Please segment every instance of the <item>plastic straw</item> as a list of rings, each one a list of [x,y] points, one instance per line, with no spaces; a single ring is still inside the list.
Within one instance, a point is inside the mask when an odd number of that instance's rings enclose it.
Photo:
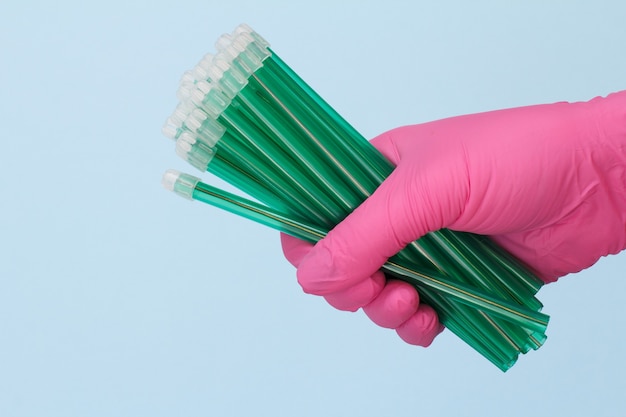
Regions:
[[[199,178],[170,169],[164,176],[163,183],[166,188],[188,199],[193,199],[207,203],[294,236],[314,243],[325,236],[328,231],[310,224],[303,219],[296,219],[289,215],[201,182]],[[437,291],[450,295],[463,304],[478,306],[490,313],[507,321],[512,320],[517,323],[521,321],[531,329],[544,329],[547,324],[547,316],[515,305],[508,305],[489,296],[450,282],[446,278],[433,273],[428,276],[393,262],[389,262],[383,266],[383,270],[398,278],[418,286],[421,292]],[[459,312],[449,306],[446,310],[453,314],[450,318],[445,315],[441,318],[446,326],[457,326]],[[501,360],[495,364],[501,366],[503,361],[506,368],[512,364],[516,355],[505,356],[505,352],[500,352]],[[465,317],[466,325],[472,326],[476,319],[475,315],[484,313],[474,313],[474,317]],[[508,336],[506,339],[516,351],[521,348]],[[481,342],[488,345],[490,339]]]
[[[230,183],[263,204],[234,198],[184,174],[167,174],[172,190],[188,189],[188,196],[217,206],[307,240],[316,241],[368,197],[393,169],[392,165],[270,49],[268,43],[249,27],[241,25],[230,34],[224,35],[217,42],[217,55],[207,54],[196,67],[183,75],[177,96],[182,100],[164,127],[165,135],[177,141],[177,153],[201,171],[209,171]],[[390,259],[383,269],[388,274],[416,285],[423,300],[433,306],[447,327],[502,370],[509,369],[519,354],[538,348],[544,342],[548,316],[539,312],[543,305],[533,296],[543,283],[508,254],[484,237],[443,230],[424,236]]]

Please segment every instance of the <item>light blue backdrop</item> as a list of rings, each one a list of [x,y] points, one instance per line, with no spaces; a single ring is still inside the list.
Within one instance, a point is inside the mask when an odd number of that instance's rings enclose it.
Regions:
[[[290,65],[368,138],[395,126],[485,110],[563,100],[582,100],[626,88],[626,3],[622,1],[511,1],[503,2],[341,1],[148,1],[60,2],[7,1],[0,4],[0,191],[0,416],[481,416],[624,416],[625,256],[606,258],[593,268],[545,288],[539,295],[552,318],[547,344],[503,374],[446,331],[428,350],[405,345],[390,331],[375,327],[360,313],[341,313],[299,290],[292,267],[283,259],[276,233],[235,216],[178,198],[160,187],[161,173],[171,167],[197,174],[175,155],[173,145],[159,133],[162,124],[174,107],[179,77],[208,51],[219,35],[246,21],[261,33]]]

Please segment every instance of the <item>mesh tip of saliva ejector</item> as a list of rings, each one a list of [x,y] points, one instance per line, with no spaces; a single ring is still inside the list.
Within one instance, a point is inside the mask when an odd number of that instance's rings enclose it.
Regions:
[[[193,166],[202,172],[206,171],[210,162],[212,159],[215,153],[213,149],[205,143],[187,132],[183,132],[176,142],[176,153]]]
[[[165,189],[172,191],[181,196],[188,199],[192,199],[194,189],[200,179],[194,176],[172,169],[165,171],[162,180],[162,184]]]
[[[175,140],[180,134],[183,121],[194,107],[203,108],[205,112],[215,118],[219,116],[232,99],[247,83],[247,79],[261,66],[263,61],[271,54],[268,48],[270,44],[247,25],[242,23],[230,34],[223,35],[217,42],[218,51],[216,55],[207,53],[194,68],[185,72],[181,78],[176,95],[180,101],[176,110],[167,121],[162,131],[165,136]]]

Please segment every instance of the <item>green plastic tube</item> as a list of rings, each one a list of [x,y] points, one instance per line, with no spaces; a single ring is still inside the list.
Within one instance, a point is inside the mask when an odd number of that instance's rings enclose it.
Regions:
[[[166,188],[184,197],[201,201],[242,216],[278,230],[315,243],[326,235],[327,230],[310,224],[302,219],[295,219],[286,214],[201,182],[199,178],[171,170],[164,175],[163,183]],[[384,269],[394,275],[402,276],[404,280],[408,278],[442,292],[451,295],[468,304],[480,306],[485,310],[514,321],[521,321],[529,328],[543,329],[547,325],[548,319],[545,315],[528,309],[498,300],[486,294],[469,289],[462,285],[451,282],[443,276],[428,276],[418,271],[414,271],[405,266],[391,260],[385,264]]]
[[[472,311],[464,311],[464,306],[458,306],[454,315],[447,315],[453,317],[463,315],[464,319],[464,326],[452,326],[456,328],[473,328],[472,332],[480,335],[478,337],[483,345],[493,344],[489,348],[493,350],[498,350],[500,345],[510,343],[511,337],[507,336],[507,332],[502,330],[502,325],[498,326],[493,319],[486,317],[484,313],[478,314]],[[514,346],[517,350],[517,346],[524,346],[523,341]],[[240,184],[237,186],[243,190],[248,189]],[[515,329],[507,331],[512,334]],[[509,352],[507,358],[513,354]],[[424,290],[422,287],[421,291],[423,294]],[[184,135],[181,139],[185,139]]]
[[[375,178],[369,178],[362,176],[355,180],[356,174],[360,171],[352,167],[344,167],[340,172],[349,173],[348,180],[367,191],[361,195],[366,197],[372,190],[372,184],[378,184],[391,172],[392,166],[378,154],[372,150],[370,145],[348,125],[345,121],[335,114],[329,115],[328,107],[320,98],[312,99],[313,94],[311,89],[297,93],[299,87],[306,85],[303,81],[293,79],[284,75],[271,77],[272,72],[267,69],[273,66],[281,71],[287,72],[287,67],[274,53],[263,62],[263,66],[256,71],[251,78],[260,83],[259,79],[264,79],[262,84],[267,95],[272,97],[287,109],[285,113],[291,115],[297,125],[306,127],[306,134],[312,138],[314,143],[318,138],[323,139],[332,138],[333,149],[325,152],[326,155],[341,154],[344,149],[338,149],[338,144],[343,144],[352,151],[351,155],[367,155],[369,159],[362,166],[370,167],[376,164],[377,170],[366,169],[367,174]],[[326,114],[325,127],[332,126],[343,126],[352,135],[333,135],[333,129],[317,129],[319,124],[311,121],[310,113],[314,113],[318,120]],[[293,96],[309,98],[306,102],[294,102]],[[290,70],[291,77],[296,76]],[[292,100],[288,101],[291,93]]]
[[[202,182],[196,177],[170,170],[164,176],[163,183],[165,187],[188,199],[194,199],[220,208],[305,240],[315,242],[326,235],[326,230],[312,225],[301,219],[295,219],[288,215],[233,194],[218,189]],[[544,329],[547,324],[547,317],[531,311],[525,311],[515,306],[508,306],[492,299],[488,296],[479,294],[449,282],[444,277],[426,276],[416,271],[408,271],[406,267],[390,262],[382,268],[388,273],[418,286],[423,296],[431,294],[433,290],[439,291],[439,295],[432,295],[433,300],[439,298],[442,293],[450,295],[463,304],[480,305],[484,310],[497,316],[518,322],[522,316],[524,324],[534,328]],[[481,311],[461,312],[450,303],[445,313],[440,318],[446,327],[460,334],[463,339],[478,339],[481,346],[486,345],[499,336],[489,332],[480,337],[481,331],[470,333],[462,329],[475,327],[477,315],[485,314]],[[489,357],[500,358],[494,362],[501,368],[512,361],[517,348],[512,344],[513,350],[500,347],[491,347]],[[504,344],[511,343],[510,338],[505,338]]]
[[[262,79],[266,90],[271,91],[286,103],[291,96],[293,100],[287,105],[292,113],[303,120],[303,125],[312,130],[316,124],[305,119],[307,112],[298,112],[297,109],[302,108],[312,110],[307,113],[314,113],[320,118],[325,118],[323,124],[327,129],[319,132],[317,138],[332,138],[332,141],[338,144],[342,144],[355,159],[365,161],[364,170],[380,183],[392,170],[392,166],[350,125],[342,118],[301,79],[273,52],[264,62],[262,67],[250,78]],[[538,289],[542,284],[534,275],[526,273],[523,268],[515,267],[516,278],[530,281],[533,288]],[[473,244],[462,243],[464,239],[456,239],[467,248]],[[294,104],[293,99],[294,95],[300,102]],[[341,129],[333,129],[328,126],[341,126]],[[509,272],[500,270],[500,276]],[[350,172],[359,172],[355,169],[349,169]],[[365,179],[360,180],[364,183],[369,182]],[[473,238],[467,238],[471,242]],[[512,280],[504,280],[516,282]]]
[[[285,107],[289,109],[289,113],[290,115],[296,113],[296,111],[292,109],[297,106],[294,106],[292,102],[291,104],[287,104]],[[313,123],[299,123],[298,121],[298,124],[304,126],[306,125],[306,128],[309,129],[312,124]],[[272,91],[277,90],[277,88],[273,89],[269,87],[265,86],[266,90],[271,93]],[[265,64],[271,60],[271,57],[263,63]],[[524,346],[527,344],[521,341],[521,345]],[[480,275],[477,275],[474,273],[475,277]],[[474,271],[470,271],[471,273],[476,272]],[[284,79],[280,80],[284,82]],[[311,134],[308,132],[307,130],[307,134]],[[350,171],[349,169],[345,171]],[[458,258],[456,260],[458,263]],[[248,88],[250,87],[245,87]]]
[[[183,100],[164,128],[165,135],[177,141],[177,152],[202,172],[208,170],[264,204],[235,199],[183,174],[172,185],[174,191],[188,190],[188,197],[210,203],[301,238],[314,241],[340,221],[373,192],[393,169],[392,165],[270,49],[266,41],[245,25],[217,40],[218,53],[202,60],[194,70],[184,75],[179,95]],[[431,233],[412,243],[391,259],[383,268],[386,273],[415,285],[423,299],[436,309],[443,324],[501,369],[506,370],[514,363],[518,355],[539,347],[544,342],[548,317],[540,312],[542,305],[534,296],[543,283],[515,259],[484,237],[444,230]]]

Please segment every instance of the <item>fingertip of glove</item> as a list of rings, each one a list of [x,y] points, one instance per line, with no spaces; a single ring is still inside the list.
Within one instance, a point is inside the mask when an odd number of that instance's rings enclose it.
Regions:
[[[422,304],[414,315],[396,329],[398,336],[404,341],[409,344],[419,346],[426,347],[430,346],[438,334],[442,332],[444,328],[439,321],[436,312],[429,306]]]

